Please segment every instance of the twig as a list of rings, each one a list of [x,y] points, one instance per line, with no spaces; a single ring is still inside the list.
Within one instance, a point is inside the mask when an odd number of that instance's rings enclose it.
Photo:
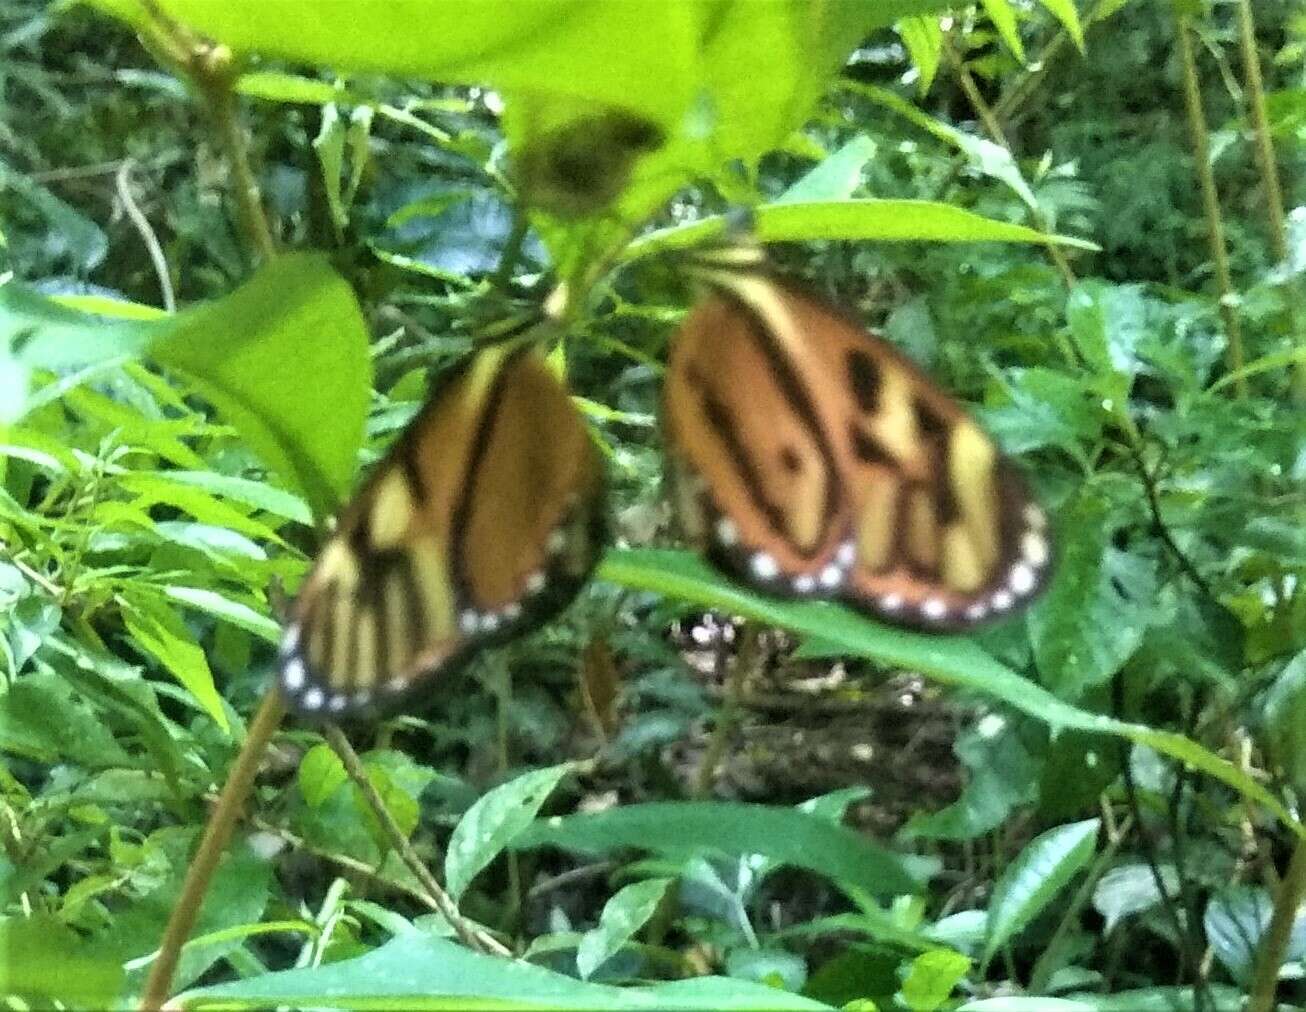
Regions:
[[[1294,924],[1306,893],[1306,838],[1299,837],[1286,873],[1279,886],[1271,919],[1258,950],[1255,973],[1246,1012],[1272,1012],[1279,973],[1291,938]]]
[[[950,36],[945,33],[943,37],[943,47],[956,73],[963,91],[992,141],[1002,146],[1008,153],[1012,152],[1011,146],[998,120],[981,94],[964,62],[952,44]],[[1046,252],[1062,276],[1067,288],[1072,288],[1078,281],[1066,257],[1050,237],[1044,244]],[[1042,233],[1049,232],[1047,221],[1040,208],[1035,206],[1029,208],[1035,224]]]
[[[116,191],[130,220],[145,244],[160,285],[163,308],[170,313],[176,312],[176,302],[169,269],[165,256],[155,233],[147,218],[136,203],[131,192],[130,175],[133,164],[130,159],[123,161],[115,176]]]
[[[1201,99],[1200,86],[1187,17],[1181,15],[1176,17],[1176,40],[1183,72],[1184,94],[1196,172],[1200,186],[1206,221],[1208,245],[1215,272],[1218,290],[1218,308],[1224,324],[1227,338],[1226,369],[1237,374],[1245,365],[1240,323],[1234,304],[1234,294],[1225,245],[1221,212],[1210,159],[1209,134]],[[1247,379],[1243,376],[1234,382],[1237,397],[1242,398],[1248,395]]]
[[[1273,251],[1280,262],[1288,261],[1290,253],[1282,192],[1268,120],[1259,57],[1256,46],[1255,29],[1251,0],[1239,0],[1237,5],[1240,33],[1240,44],[1244,70],[1244,87],[1254,134],[1256,157],[1265,192],[1265,206]],[[1293,369],[1292,384],[1294,400],[1306,403],[1306,361],[1299,360]],[[1287,309],[1290,319],[1290,333],[1299,334],[1299,299],[1289,298]],[[1294,283],[1299,295],[1302,283],[1298,278]]]
[[[246,739],[229,773],[216,806],[212,812],[197,851],[188,868],[184,882],[161,941],[158,957],[151,968],[141,999],[141,1008],[147,1012],[157,1012],[168,997],[181,949],[192,929],[209,882],[232,832],[239,811],[252,786],[267,744],[285,714],[285,704],[276,690],[267,692],[248,728]]]
[[[389,842],[434,901],[439,912],[453,928],[462,942],[478,952],[511,957],[511,952],[489,934],[475,926],[461,915],[456,904],[417,855],[373,785],[361,761],[341,729],[335,724],[326,724],[323,730],[324,737],[342,761],[346,771],[375,815]]]

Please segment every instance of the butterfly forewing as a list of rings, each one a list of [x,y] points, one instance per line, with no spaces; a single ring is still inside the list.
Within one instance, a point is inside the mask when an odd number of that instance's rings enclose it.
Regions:
[[[714,559],[738,576],[769,590],[844,599],[889,621],[927,629],[957,629],[1016,608],[1045,582],[1051,554],[1045,519],[1014,468],[963,409],[893,347],[864,331],[818,297],[756,268],[710,271],[710,292],[686,320],[675,342],[668,372],[664,411],[676,493]],[[729,418],[740,437],[732,439],[714,419]]]
[[[283,646],[281,689],[294,708],[304,713],[336,716],[381,708],[394,703],[464,657],[470,649],[545,618],[567,601],[588,573],[596,557],[601,474],[598,458],[564,388],[536,352],[500,346],[479,353],[433,396],[371,476],[320,553],[295,604]]]
[[[724,291],[712,295],[693,310],[682,331],[700,338],[676,343],[669,363],[664,412],[671,472],[683,508],[700,502],[699,525],[723,557],[734,557],[733,567],[748,566],[754,581],[768,582],[783,573],[824,569],[838,546],[839,518],[846,511],[825,404],[809,395],[814,378],[803,373],[809,362],[788,355],[771,321],[737,293]],[[752,380],[761,375],[769,379],[763,384]]]

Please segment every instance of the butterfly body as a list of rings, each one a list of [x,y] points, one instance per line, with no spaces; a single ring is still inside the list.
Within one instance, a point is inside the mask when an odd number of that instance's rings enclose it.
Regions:
[[[928,630],[955,631],[1014,610],[1045,582],[1051,554],[1046,521],[1015,469],[964,410],[907,358],[820,299],[745,257],[703,269],[709,291],[685,320],[672,348],[663,398],[670,484],[690,534],[722,569],[771,593],[841,599],[894,623]]]
[[[475,648],[511,636],[551,616],[568,601],[590,573],[602,540],[602,471],[600,461],[565,389],[537,351],[505,344],[478,353],[429,400],[344,513],[309,574],[294,606],[283,645],[280,684],[284,696],[300,713],[338,716],[388,708],[458,663]]]

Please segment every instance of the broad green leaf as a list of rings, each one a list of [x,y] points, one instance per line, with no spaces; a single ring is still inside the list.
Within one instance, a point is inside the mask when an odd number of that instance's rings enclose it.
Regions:
[[[969,957],[953,950],[937,949],[919,955],[913,959],[899,994],[900,1000],[914,1012],[931,1012],[943,1005],[957,985],[970,969],[972,961]]]
[[[1134,862],[1117,865],[1103,874],[1094,886],[1092,901],[1095,908],[1104,918],[1103,934],[1109,934],[1121,920],[1133,914],[1152,909],[1161,901],[1161,894],[1151,867],[1145,863]],[[1166,863],[1158,867],[1167,895],[1176,896],[1179,886],[1179,878],[1175,865]]]
[[[196,701],[213,719],[224,732],[230,731],[226,712],[216,688],[204,652],[173,610],[162,599],[134,588],[131,593],[123,596],[123,619],[130,638],[141,651],[153,657],[189,691]]]
[[[1081,54],[1084,52],[1084,45],[1083,28],[1078,15],[1074,0],[1039,0],[1043,7],[1049,11],[1062,25]]]
[[[1031,803],[1037,792],[1040,757],[1029,747],[1027,728],[1022,728],[1022,722],[1004,719],[996,715],[988,715],[960,737],[953,750],[970,773],[960,798],[941,809],[912,815],[901,832],[905,839],[916,837],[953,840],[973,839],[995,828],[1019,806]]]
[[[1015,12],[1009,0],[981,0],[981,4],[1006,45],[1019,62],[1025,63],[1025,56]]]
[[[938,17],[909,17],[898,20],[896,29],[904,44],[919,77],[918,92],[922,96],[927,93],[937,73],[942,51],[942,29]]]
[[[1264,705],[1265,721],[1273,757],[1293,786],[1300,790],[1306,788],[1306,650],[1295,656],[1278,675],[1267,693]]]
[[[445,861],[446,888],[455,899],[459,898],[471,880],[531,824],[543,803],[558,783],[571,769],[571,763],[559,765],[526,773],[490,791],[475,802],[462,817],[451,835]]]
[[[643,926],[655,912],[671,880],[666,878],[654,878],[625,886],[607,901],[601,913],[598,926],[583,935],[576,951],[576,967],[582,979],[587,979],[609,958],[620,950]]]
[[[318,517],[328,515],[352,487],[371,383],[367,330],[352,291],[320,255],[291,253],[264,264],[246,283],[224,297],[157,320],[109,320],[71,310],[14,284],[0,286],[0,387],[12,380],[16,390],[25,389],[25,378],[33,369],[84,370],[83,380],[97,374],[88,367],[144,356],[185,375],[241,433],[255,451],[307,499]],[[117,402],[83,390],[70,392],[82,407],[190,470],[201,470],[203,462],[161,425],[148,426]],[[31,405],[18,396],[0,408],[12,420]],[[294,384],[296,377],[313,377],[310,386]]]
[[[297,779],[299,791],[305,802],[311,807],[320,807],[349,778],[341,760],[327,744],[317,744],[306,753],[300,763]]]
[[[775,203],[805,203],[848,200],[861,184],[863,167],[875,156],[877,145],[869,135],[859,134],[830,155],[790,186],[776,199]]]
[[[241,602],[233,600],[218,592],[202,588],[174,586],[167,586],[164,591],[167,596],[191,608],[205,613],[258,636],[267,642],[277,643],[281,636],[281,626],[262,613]]]
[[[419,821],[420,813],[416,797],[396,782],[385,768],[368,762],[365,767],[369,781],[394,826],[405,839],[411,836]],[[353,795],[355,807],[380,851],[384,853],[392,847],[389,835],[382,827],[379,816],[358,786],[353,784]]]
[[[91,771],[108,767],[137,765],[118,743],[98,712],[93,707],[73,694],[67,681],[48,671],[35,671],[13,682],[4,696],[4,719],[0,723],[0,751],[53,765],[71,761]]]
[[[779,626],[818,640],[840,655],[868,657],[952,684],[974,689],[1058,728],[1070,728],[1101,734],[1117,734],[1176,758],[1223,782],[1266,808],[1297,834],[1306,838],[1306,830],[1269,791],[1239,768],[1183,735],[1093,714],[1062,701],[982,651],[972,640],[962,637],[936,637],[885,626],[832,603],[783,601],[748,591],[711,570],[706,563],[686,552],[645,549],[609,551],[598,568],[599,578],[633,589],[645,590]]]
[[[786,1012],[831,1012],[831,1006],[769,987],[718,977],[707,977],[648,986],[621,988],[581,981],[522,961],[512,961],[474,953],[454,942],[415,934],[398,937],[368,954],[314,968],[290,970],[191,991],[179,998],[182,1009],[252,1009],[280,1005],[367,1010],[399,1007],[416,1012],[466,1010],[589,1010],[593,1012],[670,1009],[694,1012],[740,1012],[747,1010]]]
[[[1031,610],[1028,621],[1031,643],[1045,684],[1061,698],[1073,702],[1090,689],[1105,683],[1136,651],[1151,620],[1155,581],[1150,562],[1114,549],[1109,541],[1113,529],[1109,503],[1086,485],[1080,496],[1062,509],[1058,525],[1058,557],[1050,588]]]
[[[1012,1006],[1013,1012],[1042,1012],[1043,1008],[1058,1012],[1062,1007],[1054,1003],[1061,1001],[1073,1001],[1073,1005],[1063,1012],[1169,1012],[1193,1012],[1200,1004],[1191,988],[1161,986],[1122,991],[1109,995],[1091,993],[1077,994],[1065,999],[1013,998],[1008,1000],[1028,1002],[1027,1004]],[[1204,1001],[1214,1010],[1243,1009],[1247,997],[1246,990],[1219,983],[1208,983],[1205,987]],[[969,1003],[957,1012],[1000,1012],[1007,1007],[997,1004]],[[1047,1006],[1031,1004],[1040,1001],[1050,1002]],[[1005,999],[988,999],[989,1002],[999,1002]]]
[[[73,1008],[111,1008],[116,1002],[124,978],[121,961],[97,946],[84,940],[62,923],[44,914],[28,917],[7,917],[0,921],[0,950],[5,956],[0,962],[0,993],[17,997],[21,1006],[47,1007],[52,1000]]]
[[[224,298],[180,313],[149,351],[155,360],[186,375],[238,430],[256,452],[303,494],[319,517],[330,514],[352,484],[371,384],[367,329],[352,291],[321,256],[291,253],[266,263],[248,282]],[[298,377],[311,378],[309,385],[293,382]]]
[[[778,863],[805,868],[843,884],[859,887],[877,896],[919,892],[922,875],[918,861],[882,849],[852,830],[797,809],[728,802],[669,802],[628,805],[604,812],[550,818],[536,822],[515,841],[514,847],[556,846],[589,853],[634,847],[678,855],[704,850],[727,855],[760,854]]]
[[[1257,886],[1236,885],[1223,889],[1211,898],[1203,915],[1203,927],[1212,951],[1235,981],[1245,985],[1250,983],[1261,941],[1272,914],[1273,901],[1265,889]],[[1306,912],[1299,910],[1292,927],[1288,947],[1284,954],[1285,962],[1300,960],[1306,953]]]
[[[1021,225],[990,219],[948,204],[928,201],[863,198],[850,200],[767,204],[754,209],[755,237],[762,242],[840,240],[971,242],[988,241],[1045,244],[1049,242],[1077,248],[1092,248],[1092,244],[1072,237],[1049,235]],[[649,233],[627,245],[622,258],[629,260],[656,253],[691,248],[726,235],[728,222],[724,216],[709,216],[685,225],[674,226]]]
[[[802,956],[780,948],[735,948],[729,952],[726,959],[726,972],[732,978],[751,981],[792,992],[802,991],[807,979],[807,964]]]
[[[1093,858],[1100,820],[1091,819],[1049,830],[1032,840],[1004,871],[995,885],[988,915],[988,930],[984,950],[985,962],[1050,903],[1070,881]]]

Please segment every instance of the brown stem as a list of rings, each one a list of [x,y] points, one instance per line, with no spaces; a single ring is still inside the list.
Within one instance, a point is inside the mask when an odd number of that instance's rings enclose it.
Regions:
[[[501,943],[463,917],[452,899],[417,855],[373,785],[360,759],[341,729],[335,724],[326,724],[323,730],[324,737],[341,760],[347,773],[358,788],[377,819],[389,842],[435,903],[440,913],[453,928],[462,942],[478,952],[506,956],[512,955]]]
[[[1279,973],[1287,949],[1298,912],[1306,895],[1306,838],[1299,837],[1286,873],[1279,887],[1272,916],[1266,932],[1262,937],[1257,957],[1255,973],[1246,1012],[1272,1012]]]
[[[1226,253],[1220,205],[1210,158],[1209,133],[1201,100],[1200,87],[1188,20],[1182,15],[1176,18],[1176,40],[1183,72],[1185,102],[1191,140],[1206,220],[1209,250],[1215,270],[1218,289],[1218,305],[1227,336],[1226,369],[1237,374],[1245,366],[1240,324],[1234,305],[1234,294]],[[1246,378],[1240,375],[1234,384],[1237,395],[1240,399],[1248,394]]]
[[[158,955],[152,966],[141,999],[141,1008],[147,1012],[157,1012],[168,997],[181,949],[192,929],[209,882],[232,832],[238,813],[251,788],[267,745],[285,714],[285,705],[278,691],[273,690],[266,694],[248,728],[245,741],[229,773],[217,803],[211,814],[199,846],[188,868],[184,882],[161,941]]]
[[[1259,57],[1256,45],[1255,28],[1251,0],[1238,0],[1238,11],[1241,51],[1244,67],[1244,84],[1254,136],[1256,156],[1265,194],[1267,215],[1272,248],[1278,261],[1287,262],[1290,253],[1282,192],[1268,120]],[[1306,361],[1299,360],[1292,370],[1292,391],[1297,403],[1306,403]],[[1300,335],[1298,306],[1299,298],[1290,297],[1287,306],[1290,322],[1290,333]],[[1294,296],[1299,296],[1302,290],[1301,281],[1296,280]]]

